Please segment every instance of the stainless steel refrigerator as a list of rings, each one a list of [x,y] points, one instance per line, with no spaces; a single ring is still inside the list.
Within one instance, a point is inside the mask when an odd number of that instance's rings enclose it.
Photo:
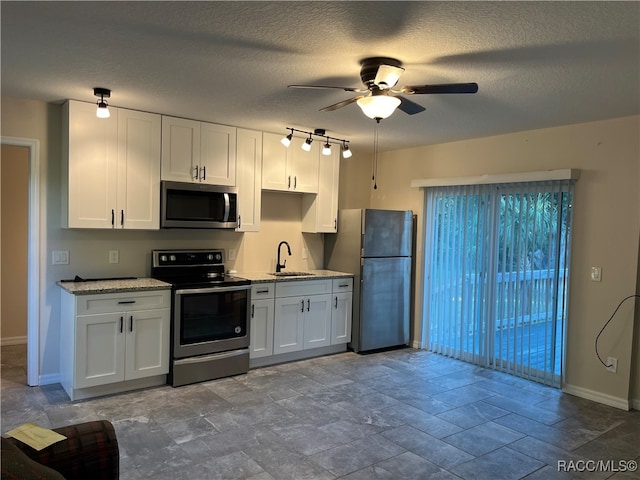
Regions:
[[[354,274],[354,285],[352,339],[349,345],[355,352],[361,352],[409,344],[409,334],[413,233],[413,211],[365,209],[348,209],[338,212],[338,233],[325,235],[325,268]]]

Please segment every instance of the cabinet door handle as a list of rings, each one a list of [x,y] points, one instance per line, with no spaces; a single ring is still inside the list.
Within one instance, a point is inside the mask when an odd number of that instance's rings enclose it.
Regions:
[[[294,176],[294,190],[297,189],[297,176]]]
[[[193,179],[198,180],[199,178],[199,167],[196,165],[194,168],[194,174]]]
[[[111,214],[111,221],[112,227],[115,226],[115,213],[114,209],[112,209]]]
[[[349,284],[341,284],[337,286],[340,288],[345,288],[349,287]]]
[[[338,230],[338,220],[339,219],[335,218],[333,220],[333,228],[334,230]]]
[[[256,290],[256,294],[265,294],[269,292],[269,290],[267,289],[263,290]]]
[[[338,306],[338,298],[336,295],[335,300],[335,307],[337,310]]]
[[[203,166],[201,169],[202,174],[201,176],[201,180],[204,181],[206,180],[206,166]]]
[[[291,187],[291,176],[288,176],[287,188],[290,189]]]
[[[238,215],[237,228],[241,228],[241,217],[242,216]]]
[[[123,333],[123,322],[124,320],[122,315],[120,318],[120,333]]]
[[[124,225],[124,211],[122,208],[121,213],[121,227],[125,226]]]
[[[118,304],[134,304],[137,302],[134,300],[129,300],[125,301],[119,301]]]
[[[302,300],[301,303],[301,312],[304,312],[304,300]]]
[[[251,318],[254,318],[255,312],[255,304],[252,304],[251,311]]]
[[[310,299],[307,299],[307,310],[309,313],[310,309]]]
[[[132,332],[133,332],[133,316],[130,316],[130,326],[129,331]]]

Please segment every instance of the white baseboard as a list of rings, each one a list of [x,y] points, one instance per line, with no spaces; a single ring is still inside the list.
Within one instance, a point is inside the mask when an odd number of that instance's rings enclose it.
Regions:
[[[566,393],[590,400],[627,411],[630,410],[630,403],[628,399],[616,397],[610,395],[576,386],[565,384],[561,390]]]
[[[1,339],[0,340],[0,346],[19,345],[23,344],[27,344],[27,336],[20,336],[18,337],[5,337]]]

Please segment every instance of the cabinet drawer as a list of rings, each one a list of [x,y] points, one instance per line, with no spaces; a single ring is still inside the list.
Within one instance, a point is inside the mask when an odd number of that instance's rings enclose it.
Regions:
[[[341,278],[337,279],[333,279],[332,290],[334,293],[343,292],[351,292],[353,289],[353,278]]]
[[[170,299],[170,290],[156,290],[149,291],[118,293],[103,294],[81,295],[76,296],[77,310],[77,315],[86,315],[113,312],[156,309],[163,308],[169,308],[171,304]]]
[[[301,296],[323,294],[332,292],[332,280],[303,280],[301,281],[294,281],[276,282],[276,297],[282,297]]]
[[[256,284],[251,286],[251,300],[274,298],[275,290],[275,286],[274,282],[268,282]]]

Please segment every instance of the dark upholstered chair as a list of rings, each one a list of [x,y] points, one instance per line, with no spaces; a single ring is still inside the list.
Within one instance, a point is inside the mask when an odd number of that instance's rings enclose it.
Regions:
[[[1,463],[2,479],[41,480],[81,479],[88,480],[116,480],[119,476],[119,450],[115,430],[110,422],[104,420],[89,422],[52,429],[68,438],[38,452],[29,446],[13,438],[1,437]]]

